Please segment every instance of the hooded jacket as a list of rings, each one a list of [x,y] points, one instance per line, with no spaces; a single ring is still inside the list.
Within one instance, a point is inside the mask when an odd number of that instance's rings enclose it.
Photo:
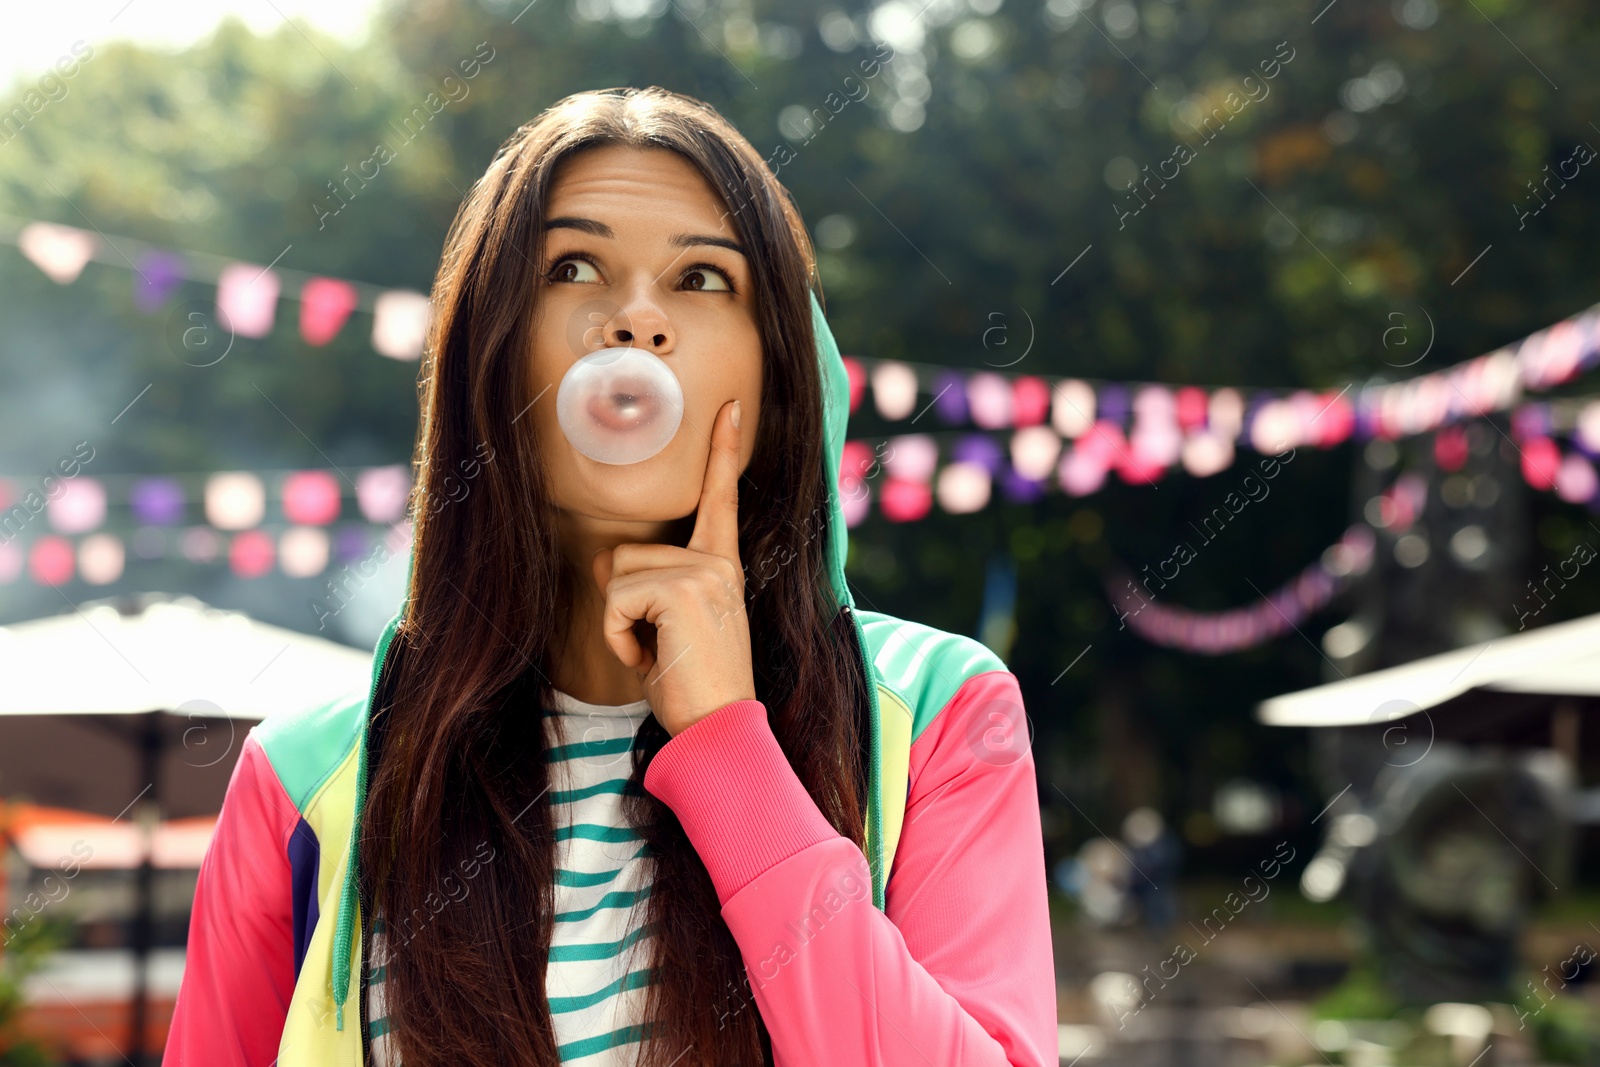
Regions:
[[[1058,1063],[1054,969],[1037,787],[1017,680],[988,648],[972,639],[858,608],[844,575],[847,535],[838,481],[849,408],[850,380],[815,293],[811,302],[823,386],[829,495],[828,576],[840,610],[851,619],[870,702],[870,790],[863,850],[832,828],[795,774],[756,699],[727,704],[670,739],[651,761],[643,785],[672,809],[711,876],[771,1041],[776,1066],[1041,1067]],[[390,645],[407,607],[404,600],[375,645],[370,688],[309,708],[276,712],[249,731],[201,867],[190,921],[186,965],[162,1063],[168,1067],[357,1067],[365,1063],[363,961],[367,956],[354,846],[367,783],[368,718]]]

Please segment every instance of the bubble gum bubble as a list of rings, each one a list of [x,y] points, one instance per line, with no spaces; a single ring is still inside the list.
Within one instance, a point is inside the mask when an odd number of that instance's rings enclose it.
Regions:
[[[683,395],[678,379],[661,359],[640,348],[607,348],[586,355],[573,364],[562,378],[556,398],[557,418],[562,431],[576,450],[597,462],[619,465],[641,462],[659,453],[673,439],[682,421]]]

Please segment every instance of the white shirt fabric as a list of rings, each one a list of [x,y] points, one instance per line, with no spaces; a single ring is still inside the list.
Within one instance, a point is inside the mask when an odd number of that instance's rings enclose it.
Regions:
[[[562,1061],[586,1067],[631,1067],[645,1033],[641,1020],[647,985],[654,981],[648,965],[654,932],[641,924],[650,888],[650,864],[640,834],[623,818],[621,792],[632,771],[632,740],[650,709],[646,700],[619,706],[589,704],[557,691],[554,713],[545,718],[550,752],[550,796],[556,831],[556,914],[546,975],[547,995]],[[383,994],[384,937],[379,920],[370,941],[372,974],[368,989],[368,1026],[375,1067],[400,1067],[385,1013]]]

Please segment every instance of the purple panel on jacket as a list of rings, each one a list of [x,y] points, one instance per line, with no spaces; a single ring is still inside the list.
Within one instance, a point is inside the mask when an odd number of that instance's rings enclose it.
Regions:
[[[291,872],[293,923],[294,972],[297,980],[319,915],[319,907],[317,894],[320,859],[320,849],[315,835],[308,823],[301,817],[290,836],[287,849]]]

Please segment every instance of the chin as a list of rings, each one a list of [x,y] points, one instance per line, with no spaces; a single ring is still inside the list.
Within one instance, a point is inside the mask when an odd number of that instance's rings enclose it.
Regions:
[[[686,412],[682,430],[664,449],[646,460],[630,464],[605,464],[581,454],[563,437],[549,442],[554,463],[553,496],[561,509],[593,520],[640,523],[662,523],[691,518],[697,510],[709,453],[703,440],[697,440]]]
[[[558,498],[563,509],[594,519],[637,522],[667,522],[682,519],[694,513],[698,506],[700,487],[698,480],[676,477],[665,464],[657,466],[652,460],[624,466],[603,464],[581,458],[571,471]]]

